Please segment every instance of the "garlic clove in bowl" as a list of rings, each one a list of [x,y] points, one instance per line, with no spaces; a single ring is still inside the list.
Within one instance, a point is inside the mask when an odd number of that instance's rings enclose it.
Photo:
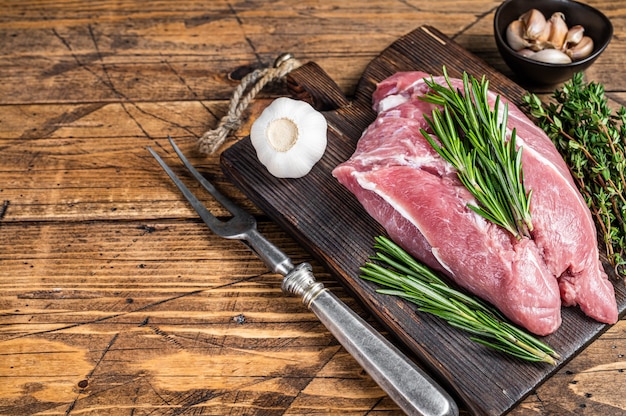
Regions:
[[[573,0],[503,0],[497,9],[493,21],[494,35],[497,48],[506,65],[518,76],[519,81],[523,81],[532,85],[551,85],[568,80],[577,72],[583,72],[596,61],[610,43],[613,35],[613,25],[606,15],[599,10],[581,2]],[[507,40],[507,36],[519,36],[520,29],[512,26],[509,34],[507,30],[512,21],[517,20],[531,9],[536,9],[542,12],[547,19],[546,26],[553,25],[547,23],[551,17],[557,13],[555,18],[565,16],[565,21],[571,32],[567,34],[561,51],[572,54],[569,58],[573,62],[569,63],[542,62],[532,59],[532,52],[536,52],[538,48],[536,44],[524,47],[526,42],[531,43],[528,39],[524,39],[525,30],[521,30],[522,42],[518,39],[514,46]],[[537,16],[530,22],[537,26],[541,26],[541,19]],[[566,62],[562,55],[546,57],[550,59],[555,58],[562,62]],[[581,44],[583,36],[589,36],[593,45],[587,41]],[[580,45],[572,51],[573,45]],[[558,38],[563,35],[560,29]],[[562,22],[557,20],[560,27]]]
[[[280,178],[297,178],[305,176],[321,158],[326,150],[327,142],[327,122],[323,115],[306,102],[285,97],[281,97],[273,101],[262,113],[252,125],[250,133],[250,139],[259,160],[268,170],[273,175]]]
[[[568,64],[572,62],[571,56],[568,54],[557,49],[545,49],[538,51],[531,54],[525,55],[539,62],[549,63],[556,64]]]

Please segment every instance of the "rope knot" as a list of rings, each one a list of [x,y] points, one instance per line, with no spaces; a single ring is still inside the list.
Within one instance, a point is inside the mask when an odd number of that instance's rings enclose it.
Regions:
[[[241,118],[237,115],[233,115],[229,113],[220,120],[219,126],[223,128],[228,130],[233,131],[237,129],[241,126],[242,122]]]
[[[226,115],[221,118],[216,128],[205,132],[198,140],[198,148],[202,153],[211,154],[218,150],[225,141],[230,133],[236,130],[241,126],[243,113],[250,103],[261,90],[269,83],[283,78],[290,72],[301,65],[292,54],[286,53],[277,57],[272,68],[268,68],[258,69],[246,75],[242,80],[240,84],[234,91],[229,104],[229,109]]]

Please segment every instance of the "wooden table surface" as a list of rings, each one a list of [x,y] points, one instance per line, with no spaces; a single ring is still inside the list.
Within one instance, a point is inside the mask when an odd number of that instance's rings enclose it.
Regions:
[[[44,1],[0,1],[0,414],[13,415],[170,415],[181,414],[246,415],[320,414],[371,415],[402,413],[297,298],[282,295],[279,276],[272,273],[241,243],[221,239],[208,231],[146,151],[146,146],[162,148],[170,134],[194,163],[227,194],[257,217],[260,230],[297,262],[310,261],[319,279],[376,328],[381,328],[323,267],[224,178],[218,156],[198,153],[195,140],[217,124],[242,76],[256,68],[269,66],[280,53],[291,52],[302,62],[316,61],[349,97],[366,65],[394,40],[423,24],[432,25],[500,71],[515,79],[498,55],[492,36],[492,20],[499,1],[475,0],[213,1]],[[626,413],[626,321],[620,320],[511,411],[515,415],[617,415]],[[602,57],[587,71],[587,78],[604,83],[614,106],[625,104],[626,1],[588,0],[612,18],[616,36]],[[286,92],[279,84],[266,87],[252,104],[234,139],[247,135],[252,119],[274,98]],[[207,196],[205,203],[212,210],[224,214]],[[524,86],[541,94],[552,90]]]

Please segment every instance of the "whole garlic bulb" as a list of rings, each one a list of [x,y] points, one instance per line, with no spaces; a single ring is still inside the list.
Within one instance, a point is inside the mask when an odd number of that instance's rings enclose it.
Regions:
[[[252,125],[250,133],[250,138],[259,160],[268,170],[273,175],[280,178],[298,178],[308,174],[314,165],[320,160],[324,153],[327,145],[327,122],[323,115],[306,102],[284,97],[275,100],[267,107]]]

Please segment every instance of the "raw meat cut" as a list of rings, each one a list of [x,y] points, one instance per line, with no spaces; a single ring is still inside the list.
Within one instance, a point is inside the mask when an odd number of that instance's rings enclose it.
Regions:
[[[613,323],[617,321],[617,309],[613,288],[602,268],[598,255],[595,227],[590,213],[576,188],[565,163],[548,137],[517,108],[509,103],[508,129],[516,128],[518,145],[523,146],[522,160],[526,190],[532,189],[531,210],[534,228],[531,239],[518,240],[505,230],[487,221],[466,206],[478,204],[457,178],[455,169],[437,154],[420,132],[420,128],[429,129],[423,115],[430,115],[435,106],[418,99],[430,90],[423,79],[431,76],[420,72],[400,72],[381,82],[373,95],[373,107],[379,116],[363,133],[351,158],[334,169],[332,174],[354,194],[371,216],[383,225],[391,238],[424,263],[450,276],[456,283],[493,304],[514,322],[539,335],[546,335],[555,331],[561,324],[561,299],[565,305],[579,305],[586,314],[600,322]],[[443,77],[435,77],[435,82],[444,83]],[[492,106],[496,95],[490,92]],[[460,80],[452,80],[460,88]]]
[[[566,164],[552,143],[540,128],[535,125],[515,106],[509,105],[509,126],[516,128],[519,145],[523,146],[522,161],[524,168],[524,183],[529,189],[533,189],[531,204],[534,229],[532,236],[533,240],[542,251],[544,260],[551,273],[558,278],[562,302],[566,306],[578,305],[585,314],[601,322],[614,324],[618,318],[618,314],[614,289],[607,276],[599,259],[596,230],[591,213],[581,195],[578,191]]]

